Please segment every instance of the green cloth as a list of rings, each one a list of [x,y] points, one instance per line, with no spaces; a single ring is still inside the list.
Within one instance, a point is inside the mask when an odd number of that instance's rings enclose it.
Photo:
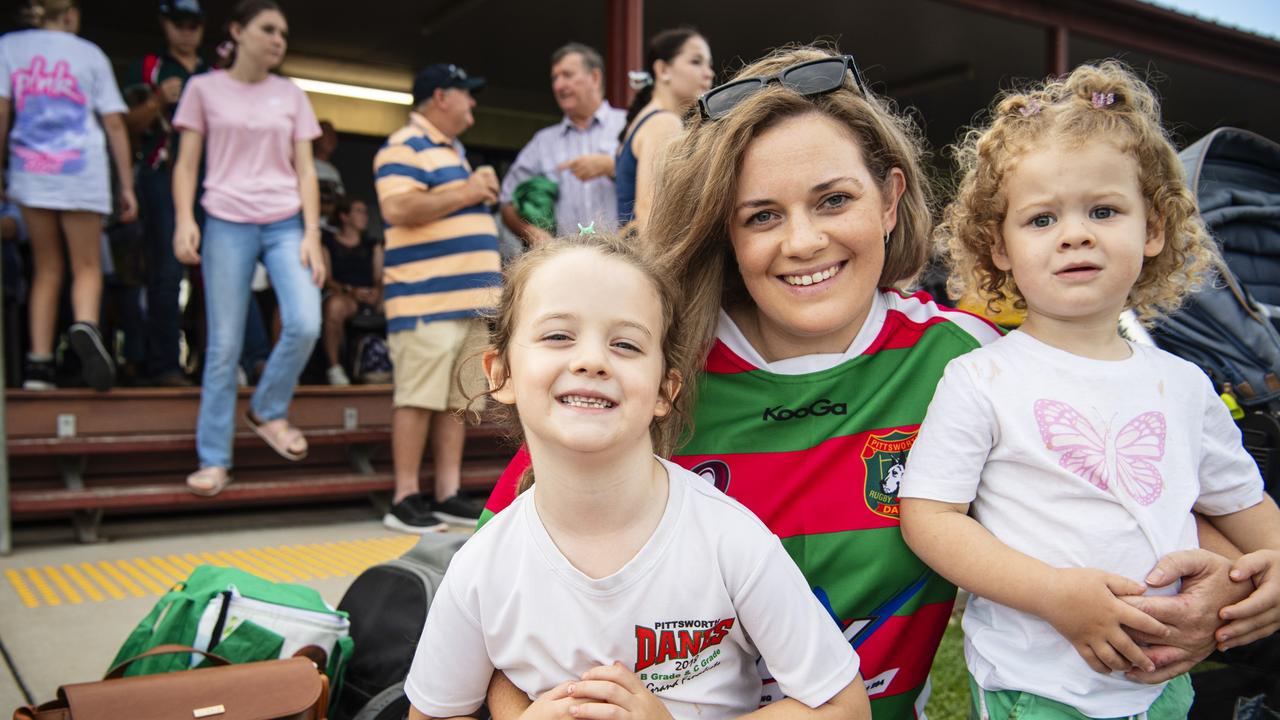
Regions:
[[[285,638],[249,620],[245,620],[238,625],[214,647],[213,653],[233,663],[244,663],[279,658]],[[207,658],[196,667],[200,668],[212,666],[212,662]]]
[[[512,196],[513,205],[517,212],[524,220],[553,235],[557,233],[556,204],[558,196],[558,183],[543,176],[535,176],[517,185]]]
[[[985,691],[979,686],[970,673],[969,680],[971,695],[971,717],[997,720],[1091,720],[1071,706],[1032,693],[1013,691]],[[1170,680],[1162,692],[1146,712],[1146,720],[1186,720],[1195,695],[1188,675],[1184,673]],[[981,713],[980,696],[985,703],[986,714]],[[1116,718],[1108,720],[1127,720],[1140,717],[1136,715],[1128,718]]]

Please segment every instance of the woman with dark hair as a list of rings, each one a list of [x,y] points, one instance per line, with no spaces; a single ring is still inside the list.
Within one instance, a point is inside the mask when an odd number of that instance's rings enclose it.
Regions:
[[[639,89],[628,111],[626,127],[619,137],[620,144],[615,163],[616,186],[618,198],[618,225],[623,228],[634,220],[641,227],[648,217],[656,174],[655,163],[660,152],[670,139],[682,129],[682,120],[699,95],[710,88],[714,77],[710,49],[705,39],[692,28],[678,28],[661,31],[650,40],[646,56],[647,72],[631,72],[632,85]]]
[[[225,68],[192,78],[185,88],[172,124],[181,131],[180,149],[172,180],[177,218],[174,240],[175,254],[184,264],[201,264],[205,290],[208,336],[197,437],[200,468],[186,479],[195,494],[214,495],[229,484],[236,395],[235,365],[240,354],[255,262],[264,262],[279,302],[283,329],[257,386],[244,420],[281,456],[296,461],[307,455],[307,440],[286,418],[296,382],[321,331],[320,290],[327,272],[320,240],[318,188],[310,143],[321,131],[305,94],[291,82],[270,72],[282,61],[287,45],[287,22],[278,5],[270,0],[244,0],[234,7],[229,25],[231,44],[221,47]],[[208,153],[202,205],[207,214],[203,237],[193,212],[197,171],[207,142]]]
[[[79,357],[86,383],[103,392],[114,382],[114,364],[96,325],[103,286],[100,244],[103,217],[113,210],[107,146],[116,165],[120,221],[131,221],[136,215],[129,146],[123,119],[124,105],[108,59],[96,45],[78,37],[81,15],[75,0],[30,0],[22,12],[31,29],[0,37],[0,169],[4,167],[8,152],[8,172],[0,186],[0,201],[7,197],[20,207],[30,238],[34,265],[29,307],[31,345],[24,368],[24,389],[53,390],[55,329],[64,273],[69,260],[72,277],[71,302],[75,321],[68,330],[68,340]]]
[[[345,323],[363,308],[380,311],[382,304],[382,286],[383,246],[366,235],[369,220],[367,204],[363,201],[339,196],[331,219],[337,230],[322,235],[328,278],[323,306],[323,343],[328,363],[327,378],[330,385],[349,386],[350,380],[340,361],[340,351],[345,340]]]

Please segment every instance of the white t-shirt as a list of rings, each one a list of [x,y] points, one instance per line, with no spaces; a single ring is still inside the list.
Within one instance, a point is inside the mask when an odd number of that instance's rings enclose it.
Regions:
[[[10,156],[7,180],[10,198],[22,206],[55,210],[82,210],[106,214],[111,211],[112,199],[104,133],[96,116],[126,111],[107,56],[94,44],[70,33],[36,29],[9,33],[0,38],[0,97],[12,100],[12,130],[8,139]]]
[[[1101,361],[1075,356],[1018,331],[949,362],[907,462],[899,496],[971,504],[970,514],[1007,546],[1059,568],[1092,567],[1142,581],[1161,555],[1198,546],[1192,509],[1211,516],[1240,511],[1263,500],[1263,486],[1256,464],[1242,447],[1239,432],[1202,370],[1154,347],[1131,344],[1132,356],[1122,361]],[[1065,703],[1092,717],[1124,716],[1145,711],[1164,688],[1092,671],[1067,641],[1043,619],[974,596],[963,619],[966,661],[977,683],[985,689],[1026,691]]]
[[[763,656],[785,693],[813,708],[826,702],[856,678],[859,658],[826,613],[779,541],[752,513],[687,470],[663,460],[670,479],[667,507],[652,537],[626,565],[608,577],[593,580],[572,566],[556,547],[540,521],[533,500],[537,485],[488,523],[456,555],[434,600],[404,689],[416,708],[434,718],[470,714],[483,702],[493,669],[499,669],[531,699],[595,666],[620,661],[662,699],[674,717],[713,720],[738,716],[758,708],[762,686],[756,658]]]

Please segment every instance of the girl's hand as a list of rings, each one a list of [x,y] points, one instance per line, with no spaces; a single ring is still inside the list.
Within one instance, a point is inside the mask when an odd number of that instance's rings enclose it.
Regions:
[[[200,263],[199,249],[201,238],[199,228],[194,221],[185,221],[179,220],[176,226],[173,241],[175,257],[182,263],[188,265],[196,265]]]
[[[1223,608],[1218,616],[1227,623],[1216,631],[1217,648],[1223,650],[1244,645],[1268,636],[1280,629],[1280,550],[1264,549],[1244,555],[1233,563],[1230,576],[1233,581],[1240,582],[1251,580],[1255,589],[1246,599]]]
[[[571,720],[571,707],[584,704],[590,701],[575,698],[570,695],[570,690],[577,681],[566,681],[539,696],[520,716],[520,720]]]
[[[318,231],[306,231],[300,249],[300,258],[302,265],[311,271],[312,281],[318,288],[323,288],[327,272],[323,249],[320,242]]]
[[[119,210],[118,218],[120,222],[131,222],[137,219],[138,215],[138,205],[134,191],[131,187],[125,187],[118,190]]]
[[[620,663],[615,662],[610,665],[596,667],[584,673],[581,681],[571,683],[568,690],[572,697],[589,702],[569,707],[570,715],[575,718],[593,720],[674,720],[662,701],[646,688],[637,676]]]
[[[1048,589],[1051,606],[1043,618],[1065,637],[1093,670],[1105,674],[1115,671],[1127,671],[1136,668],[1150,672],[1155,671],[1155,665],[1125,630],[1126,626],[1155,637],[1165,637],[1170,630],[1157,620],[1119,599],[1119,595],[1139,595],[1146,590],[1146,585],[1121,576],[1090,568],[1066,568],[1055,571],[1053,585]]]

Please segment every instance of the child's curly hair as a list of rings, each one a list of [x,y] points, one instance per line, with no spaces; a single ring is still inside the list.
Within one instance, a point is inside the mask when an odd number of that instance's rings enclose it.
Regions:
[[[1012,300],[1019,309],[1026,306],[1011,273],[995,267],[991,250],[1002,242],[1000,228],[1008,208],[1002,182],[1023,155],[1051,141],[1081,144],[1091,139],[1104,139],[1135,160],[1151,233],[1162,223],[1165,243],[1160,254],[1146,259],[1126,303],[1144,324],[1174,310],[1221,266],[1221,257],[1199,215],[1194,195],[1187,187],[1183,168],[1160,120],[1159,103],[1152,90],[1123,63],[1111,61],[1080,66],[1067,75],[1023,91],[1009,91],[996,99],[988,125],[970,128],[952,151],[963,174],[954,201],[945,208],[942,221],[933,233],[939,252],[949,257],[952,273],[947,284],[954,295],[984,298],[990,307],[1003,299]]]

